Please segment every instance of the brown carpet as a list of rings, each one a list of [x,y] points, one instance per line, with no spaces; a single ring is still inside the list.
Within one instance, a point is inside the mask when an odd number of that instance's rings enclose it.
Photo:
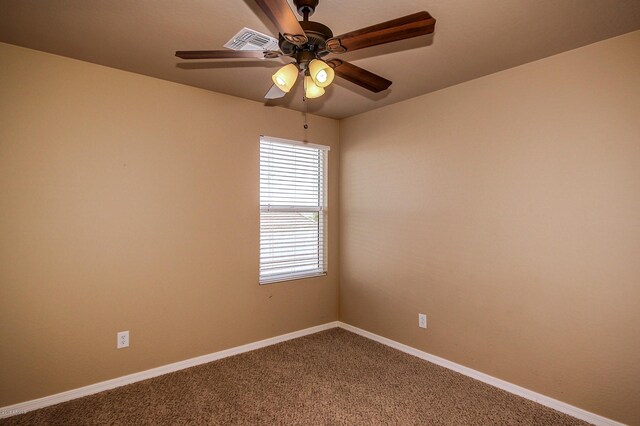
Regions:
[[[340,329],[327,331],[133,384],[0,421],[1,425],[27,425],[50,424],[60,425],[129,424],[295,425],[582,425],[586,423],[488,385]]]

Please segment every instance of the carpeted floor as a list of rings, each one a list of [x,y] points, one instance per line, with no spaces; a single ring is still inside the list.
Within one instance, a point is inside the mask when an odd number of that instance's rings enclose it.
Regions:
[[[62,425],[129,424],[294,425],[582,425],[586,423],[459,374],[340,329],[327,331],[177,372],[3,420],[0,425],[32,425],[47,424]]]

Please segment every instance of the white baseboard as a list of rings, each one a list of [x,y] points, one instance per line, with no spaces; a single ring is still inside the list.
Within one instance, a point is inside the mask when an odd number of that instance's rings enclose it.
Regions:
[[[338,322],[339,327],[385,345],[449,369],[514,394],[533,401],[576,418],[598,426],[625,426],[624,424],[590,412],[505,381],[434,355],[428,353],[403,344],[342,322]]]
[[[328,323],[236,347],[174,363],[90,385],[49,396],[4,407],[0,407],[0,418],[4,418],[53,405],[133,383],[180,370],[207,363],[231,356],[261,348],[329,329],[338,327],[338,321]]]
[[[128,375],[45,397],[0,408],[0,419],[53,405],[133,383],[217,360],[329,329],[339,327],[372,340],[470,377],[574,417],[599,426],[626,426],[623,424],[568,404],[464,366],[367,331],[339,321],[335,321],[321,325],[228,349]]]

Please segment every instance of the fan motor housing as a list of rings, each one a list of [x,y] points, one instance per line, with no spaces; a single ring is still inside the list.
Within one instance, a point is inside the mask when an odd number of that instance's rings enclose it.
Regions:
[[[287,41],[280,33],[279,38],[279,46],[281,51],[287,56],[291,56],[300,51],[309,51],[316,53],[324,49],[326,40],[332,38],[333,34],[330,28],[320,23],[312,21],[300,21],[300,24],[304,31],[309,41],[303,46],[297,46]]]

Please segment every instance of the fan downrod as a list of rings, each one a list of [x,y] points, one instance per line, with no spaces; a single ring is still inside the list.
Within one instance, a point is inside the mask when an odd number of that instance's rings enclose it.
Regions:
[[[303,17],[305,21],[315,12],[315,8],[318,6],[319,0],[294,0],[293,2],[298,11],[299,15]]]

